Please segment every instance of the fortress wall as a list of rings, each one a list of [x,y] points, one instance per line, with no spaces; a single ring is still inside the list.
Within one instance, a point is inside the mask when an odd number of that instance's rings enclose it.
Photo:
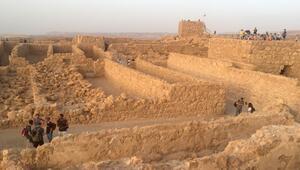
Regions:
[[[220,61],[207,59],[184,55],[174,54],[169,56],[168,63],[168,67],[193,75],[197,77],[203,78],[207,77],[218,81],[224,82],[227,90],[231,98],[235,98],[235,100],[241,97],[244,97],[256,105],[262,108],[270,104],[278,103],[283,103],[289,105],[294,112],[299,112],[300,108],[300,88],[297,80],[280,76],[247,70],[243,70],[230,67],[230,64],[227,63],[225,64]],[[241,96],[236,96],[239,94]]]
[[[10,60],[11,63],[15,65],[25,65],[28,63],[35,63],[39,62],[43,60],[47,57],[49,45],[33,44],[21,44],[19,45],[18,45],[13,49],[12,56]]]
[[[2,63],[3,63],[4,59],[4,44],[1,40],[0,43],[0,63]],[[2,65],[3,64],[1,64],[1,65]]]
[[[166,124],[149,126],[140,128],[133,128],[95,132],[96,133],[86,133],[78,135],[74,135],[62,138],[56,138],[50,143],[38,148],[34,154],[27,150],[19,152],[19,160],[26,160],[28,167],[36,166],[39,168],[65,168],[66,166],[80,164],[84,162],[94,161],[96,162],[108,160],[114,160],[136,156],[145,162],[158,161],[162,159],[167,160],[171,160],[175,158],[179,159],[180,155],[184,157],[190,154],[196,154],[204,150],[222,151],[231,140],[247,138],[257,130],[266,125],[289,125],[293,122],[291,118],[287,113],[267,114],[262,114],[258,113],[250,116],[243,116],[225,119],[221,119],[214,121],[198,121],[178,123],[170,123]]]
[[[190,21],[182,20],[184,21],[180,21],[179,26],[178,35],[181,37],[198,36],[199,36],[203,35],[206,30],[205,24],[203,22],[199,21]]]
[[[79,48],[84,52],[87,57],[92,58],[93,58],[93,46],[88,44],[79,44],[78,47]]]
[[[137,58],[135,61],[135,69],[137,69],[137,70],[148,74],[159,78],[168,81],[169,83],[184,82],[197,82],[198,80],[193,77],[189,76],[190,75],[183,74],[179,72],[174,71],[163,67],[157,66],[140,58]]]
[[[9,54],[10,54],[15,46],[19,44],[19,42],[17,41],[7,41],[2,43],[4,43],[4,50]]]
[[[147,54],[152,52],[157,53],[161,55],[167,55],[167,54],[172,52],[186,54],[199,56],[203,57],[207,57],[208,53],[208,39],[206,38],[198,38],[193,40],[185,41],[163,42],[154,42],[144,43],[146,42],[141,43],[135,42],[137,43],[114,43],[110,45],[109,50],[110,51],[116,51],[123,54],[127,55],[131,55],[135,57],[139,56],[140,55]]]
[[[288,67],[284,75],[293,77],[300,78],[300,68],[298,67],[300,64],[300,43],[289,41],[249,41],[233,39],[219,38],[211,38],[209,41],[209,50],[208,54],[209,58],[219,59],[233,61],[248,63],[256,65],[258,70],[264,72],[276,74],[280,74],[280,72],[285,66],[289,66]]]
[[[88,45],[92,46],[95,45],[100,48],[105,49],[105,46],[104,41],[105,43],[104,37],[100,36],[85,36],[79,35],[75,37],[74,37],[72,41],[73,44],[80,45]]]
[[[72,46],[70,45],[53,45],[53,53],[72,53]]]
[[[30,54],[41,56],[47,56],[47,52],[48,52],[49,45],[35,44],[27,44],[28,51],[28,55],[32,55]]]
[[[0,42],[0,66],[5,66],[9,65],[9,56],[11,53],[13,49],[18,43],[17,41],[2,41],[4,42]]]
[[[168,98],[168,96],[170,92],[170,85],[166,82],[150,76],[134,70],[107,59],[104,59],[105,63],[105,77],[115,83],[119,86],[123,87],[124,89],[136,94],[139,96],[146,98],[154,98],[159,99]]]
[[[100,59],[105,58],[107,54],[106,54],[104,50],[96,46],[93,46],[93,50],[92,48],[93,52],[93,55],[98,58]]]

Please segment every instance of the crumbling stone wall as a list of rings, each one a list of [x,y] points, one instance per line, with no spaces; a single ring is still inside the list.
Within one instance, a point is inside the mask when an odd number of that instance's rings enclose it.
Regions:
[[[72,53],[72,46],[70,45],[63,45],[59,44],[61,45],[53,45],[53,51],[54,55],[56,53]]]
[[[1,40],[0,43],[0,66],[6,65],[5,64],[4,51],[4,44]]]
[[[287,112],[275,113],[271,112],[268,114],[256,114],[249,116],[242,116],[233,118],[214,120],[216,121],[198,121],[159,125],[137,128],[103,131],[92,133],[83,134],[54,139],[51,144],[47,144],[35,150],[25,150],[17,152],[9,151],[4,151],[11,153],[3,155],[2,166],[9,162],[8,155],[14,155],[19,160],[13,160],[17,165],[29,168],[58,168],[58,169],[81,164],[87,162],[93,161],[97,162],[109,160],[115,160],[123,158],[135,156],[140,159],[145,163],[173,160],[174,159],[181,160],[188,157],[196,157],[201,156],[201,151],[205,150],[222,151],[231,140],[247,138],[258,129],[267,125],[289,125],[293,123],[292,119]]]
[[[105,59],[105,77],[110,80],[117,83],[118,85],[131,92],[132,93],[144,98],[148,98],[167,99],[169,98],[170,89],[171,87],[165,81],[157,79],[158,78],[151,77],[140,72],[135,71],[127,68],[126,67],[114,62],[107,59]]]
[[[72,43],[76,45],[91,46],[95,45],[96,46],[100,48],[105,49],[105,41],[104,37],[98,36],[99,37],[93,36],[87,36],[77,35],[79,36],[74,37],[72,41]]]
[[[223,152],[200,158],[189,160],[187,160],[181,163],[187,165],[186,169],[197,169],[204,170],[209,169],[213,170],[224,169],[245,169],[249,168],[254,169],[284,169],[293,170],[299,168],[299,156],[300,148],[299,143],[300,137],[299,124],[294,126],[266,126],[259,130],[253,135],[249,138],[244,140],[238,140],[230,142]]]
[[[30,118],[32,113],[32,109],[33,99],[30,78],[30,73],[29,68],[16,68],[15,70],[11,70],[7,68],[6,74],[2,74],[0,77],[0,120],[1,118],[0,124],[0,128],[6,128],[10,126],[16,126],[24,122]]]
[[[9,65],[9,55],[11,54],[12,50],[18,43],[19,42],[13,41],[0,41],[0,66],[5,66]]]
[[[243,97],[255,104],[258,107],[262,108],[274,103],[278,102],[287,104],[296,113],[298,113],[300,109],[299,101],[300,99],[300,89],[297,80],[279,76],[258,72],[247,70],[238,69],[231,66],[231,64],[227,62],[223,62],[216,60],[201,58],[190,56],[178,54],[171,54],[168,59],[168,67],[173,69],[193,75],[197,77],[215,81],[223,82],[226,87],[229,97],[235,100],[238,98]]]
[[[109,47],[109,51],[114,51],[125,55],[129,55],[135,57],[155,53],[159,55],[166,55],[172,52],[185,54],[194,55],[202,57],[207,57],[208,53],[208,38],[197,38],[193,39],[185,40],[172,41],[168,42],[156,41],[146,41],[148,42],[141,41],[143,42],[136,41],[128,43],[112,43]]]
[[[209,41],[209,53],[208,57],[217,59],[241,62],[253,64],[257,66],[256,69],[259,71],[276,74],[282,74],[291,77],[300,78],[300,70],[298,66],[300,65],[300,44],[295,42],[289,41],[249,41],[233,39],[219,38],[211,38]]]
[[[199,36],[201,36],[205,33],[206,29],[206,27],[204,23],[199,20],[199,21],[182,20],[181,22],[180,20],[178,34],[181,37]]]
[[[33,64],[44,60],[48,55],[48,51],[49,45],[37,44],[19,44],[13,49],[12,54],[10,58],[10,62],[12,65],[23,66],[27,65],[28,64]]]

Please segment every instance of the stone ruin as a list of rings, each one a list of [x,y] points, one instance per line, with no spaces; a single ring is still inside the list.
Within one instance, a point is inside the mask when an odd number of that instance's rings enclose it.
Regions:
[[[184,20],[180,21],[179,26],[178,35],[183,38],[186,37],[196,36],[200,37],[204,35],[206,32],[206,28],[205,23],[199,20],[197,21]]]
[[[23,126],[36,113],[57,118],[60,113],[64,114],[72,126],[80,123],[83,127],[94,124],[113,124],[117,128],[98,129],[94,132],[85,132],[56,138],[51,142],[36,149],[17,147],[0,147],[0,169],[137,169],[292,169],[300,168],[300,124],[300,89],[299,85],[300,71],[300,43],[287,41],[275,42],[238,40],[218,37],[196,36],[186,37],[185,32],[198,32],[198,23],[188,29],[193,31],[182,31],[190,25],[181,22],[180,36],[168,39],[154,40],[141,40],[83,36],[76,36],[71,42],[47,43],[36,42],[20,43],[12,41],[0,42],[0,111],[0,127],[4,129]],[[236,117],[233,103],[241,97],[255,105],[257,111],[252,114],[246,112]],[[136,126],[117,127],[125,123],[129,124],[133,121],[141,122]]]

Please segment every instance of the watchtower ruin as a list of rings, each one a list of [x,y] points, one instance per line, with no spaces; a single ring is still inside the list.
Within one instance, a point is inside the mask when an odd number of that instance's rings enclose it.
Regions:
[[[206,28],[205,23],[199,20],[198,21],[182,20],[179,24],[179,31],[178,33],[180,37],[186,37],[197,36],[201,36],[206,32]]]

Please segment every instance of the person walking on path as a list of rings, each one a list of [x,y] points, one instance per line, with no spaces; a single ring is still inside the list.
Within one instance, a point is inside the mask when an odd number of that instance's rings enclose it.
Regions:
[[[44,140],[43,138],[44,134],[44,130],[41,126],[41,123],[38,124],[34,127],[36,128],[33,128],[31,132],[33,144],[33,145],[36,149],[38,146],[42,146],[44,144]]]
[[[23,128],[21,134],[22,132],[22,136],[23,136],[28,140],[28,144],[33,145],[33,142],[31,134],[33,124],[33,120],[31,120],[33,119],[29,120],[27,125]]]

